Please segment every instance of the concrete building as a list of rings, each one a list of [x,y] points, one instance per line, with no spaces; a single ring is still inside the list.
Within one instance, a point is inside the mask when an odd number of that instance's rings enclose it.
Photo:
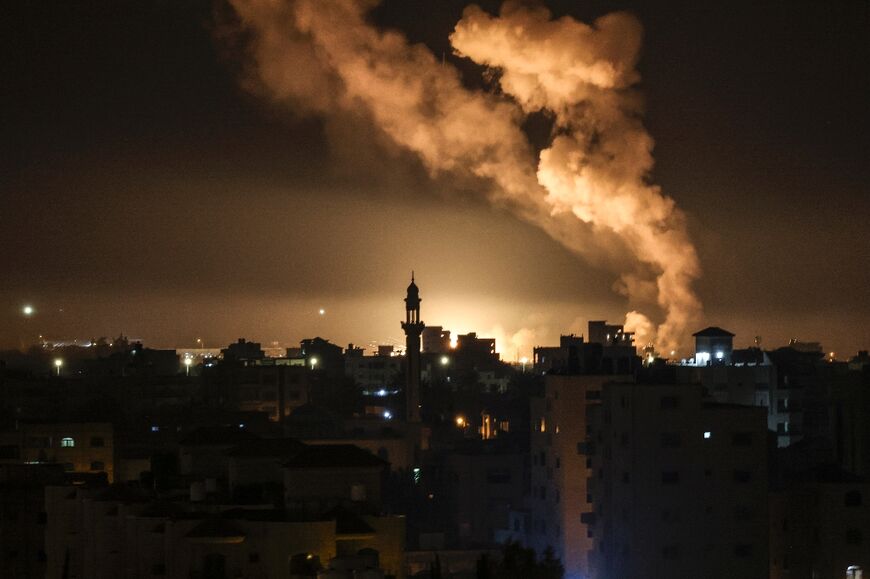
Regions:
[[[451,337],[451,332],[448,330],[444,330],[442,326],[430,326],[423,329],[422,336],[422,352],[425,354],[445,354],[450,351]]]
[[[45,577],[47,555],[45,549],[45,527],[47,519],[45,509],[45,486],[64,483],[65,474],[61,464],[30,464],[0,463],[0,575],[11,578],[34,579]]]
[[[0,433],[0,446],[10,449],[17,448],[16,458],[11,461],[21,463],[60,463],[66,472],[94,474],[104,473],[110,483],[114,478],[115,465],[114,446],[114,430],[111,423],[82,423],[60,422],[58,423],[25,423],[20,425],[18,430]]]
[[[605,383],[600,391],[600,404],[588,407],[589,435],[580,449],[587,451],[590,469],[587,502],[590,511],[581,515],[593,550],[590,554],[588,574],[577,577],[668,579],[683,577],[762,579],[768,574],[767,435],[765,410],[757,407],[705,403],[701,386]]]
[[[542,555],[547,548],[552,548],[564,566],[567,578],[588,578],[591,569],[589,555],[595,545],[589,531],[589,517],[593,509],[589,499],[588,478],[591,472],[587,446],[587,408],[599,403],[602,385],[615,378],[611,376],[548,374],[545,379],[545,390],[543,398],[533,398],[531,406],[531,469],[528,529],[522,541]],[[631,380],[629,375],[618,379]]]
[[[381,389],[385,391],[383,395],[392,390],[401,376],[404,357],[395,354],[390,346],[390,353],[367,356],[363,355],[354,356],[350,355],[345,355],[345,375],[353,379],[358,388],[377,396]]]
[[[404,577],[405,518],[383,514],[381,481],[388,466],[385,461],[351,445],[327,445],[313,448],[288,439],[271,441],[247,441],[223,453],[231,470],[232,494],[209,482],[211,462],[187,475],[191,493],[167,490],[158,495],[152,488],[135,485],[66,485],[45,487],[46,578],[83,578],[106,579],[118,577],[144,579],[156,576],[178,579],[223,579],[227,577]],[[280,470],[279,495],[252,492],[258,485],[263,492],[275,488],[276,464]]]
[[[870,483],[856,476],[836,468],[824,467],[809,470],[792,477],[787,486],[772,493],[770,499],[770,579],[839,579],[849,577],[848,570],[852,570],[852,578],[860,577],[857,572],[862,571],[864,579],[870,575]]]

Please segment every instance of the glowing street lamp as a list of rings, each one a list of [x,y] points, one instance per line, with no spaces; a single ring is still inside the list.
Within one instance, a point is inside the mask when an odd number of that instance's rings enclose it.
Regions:
[[[186,376],[189,376],[190,368],[192,364],[192,359],[189,357],[185,357],[183,361],[186,371]]]
[[[440,358],[440,362],[442,366],[447,366],[449,363],[449,357],[445,355]]]
[[[318,360],[316,357],[312,357],[310,360],[311,368],[313,370],[315,369],[317,364],[318,364]]]
[[[24,305],[22,308],[22,314],[27,317],[28,317],[32,316],[35,312],[35,311],[34,307],[28,304],[29,305]]]
[[[455,420],[456,425],[460,428],[464,428],[467,426],[467,422],[465,418],[462,416],[457,416]]]
[[[54,365],[56,368],[57,376],[60,376],[62,366],[63,366],[64,362],[62,359],[58,358],[54,360]]]
[[[527,357],[523,357],[519,360],[522,366],[522,372],[525,373],[526,369],[526,365],[528,364],[529,360]]]

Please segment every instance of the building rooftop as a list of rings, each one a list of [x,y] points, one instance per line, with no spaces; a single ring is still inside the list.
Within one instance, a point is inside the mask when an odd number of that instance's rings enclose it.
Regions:
[[[732,333],[719,327],[711,326],[692,334],[695,337],[733,337],[736,335]]]
[[[180,442],[181,445],[188,446],[210,446],[239,445],[257,440],[259,437],[252,433],[236,426],[204,426],[196,429],[187,434]]]
[[[265,439],[255,440],[239,445],[224,452],[225,455],[233,457],[254,458],[272,457],[288,459],[297,454],[307,447],[305,444],[294,438],[280,438],[276,439]]]
[[[389,463],[361,448],[351,444],[321,445],[308,446],[283,465],[287,468],[295,469],[314,468],[372,468],[383,467]]]

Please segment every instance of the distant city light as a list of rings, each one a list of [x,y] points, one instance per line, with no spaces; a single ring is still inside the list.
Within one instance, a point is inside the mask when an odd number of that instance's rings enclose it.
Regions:
[[[720,360],[724,358],[724,353],[721,351],[717,351],[715,354],[716,359]]]
[[[318,363],[318,359],[316,357],[312,357],[310,360],[311,368],[314,369]]]
[[[190,369],[192,362],[193,362],[191,358],[186,356],[183,361],[184,366],[185,365],[186,374],[188,377],[190,373]]]
[[[152,425],[150,428],[150,429],[152,433],[156,433],[160,431],[160,427],[157,425]]]
[[[22,313],[26,316],[30,316],[35,312],[34,308],[30,305],[25,305],[22,309]]]
[[[712,435],[711,431],[705,431],[703,435],[704,439],[710,439]]]
[[[383,415],[384,419],[389,420],[392,418],[392,414],[389,410],[385,410],[383,413]]]
[[[442,366],[445,366],[449,364],[449,360],[450,361],[448,356],[443,356],[440,358],[440,362]]]
[[[457,347],[458,343],[458,338],[455,336],[451,336],[450,340],[449,345],[451,349],[455,349]]]
[[[326,312],[325,309],[321,308],[318,313],[319,313],[320,316],[325,315]]]
[[[55,365],[57,371],[57,375],[60,376],[62,366],[63,366],[64,362],[62,359],[58,358],[54,360],[54,367]]]
[[[467,424],[466,419],[462,416],[457,416],[455,420],[457,427],[462,428],[464,428]]]

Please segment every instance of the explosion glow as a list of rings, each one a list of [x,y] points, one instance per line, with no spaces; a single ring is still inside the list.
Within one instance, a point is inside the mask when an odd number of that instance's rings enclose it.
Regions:
[[[399,32],[378,30],[365,19],[374,3],[370,0],[230,0],[250,38],[251,78],[245,80],[275,100],[290,103],[295,109],[321,115],[351,114],[364,116],[393,143],[417,155],[433,177],[446,173],[466,179],[495,205],[536,226],[569,249],[599,265],[608,265],[611,256],[630,257],[630,271],[619,271],[615,289],[626,296],[631,307],[660,309],[664,319],[656,326],[647,315],[633,310],[626,317],[627,330],[636,332],[638,343],[654,342],[664,350],[675,349],[701,316],[701,304],[691,284],[701,274],[697,254],[686,230],[684,214],[647,179],[653,164],[653,140],[641,124],[639,99],[632,87],[640,80],[636,69],[642,34],[640,23],[628,13],[609,14],[588,25],[568,17],[553,20],[548,10],[506,3],[497,17],[475,6],[468,7],[449,38],[456,54],[492,69],[503,95],[465,89],[458,72],[421,45],[411,45]],[[527,116],[540,111],[552,117],[555,124],[550,143],[536,159],[520,125]]]

